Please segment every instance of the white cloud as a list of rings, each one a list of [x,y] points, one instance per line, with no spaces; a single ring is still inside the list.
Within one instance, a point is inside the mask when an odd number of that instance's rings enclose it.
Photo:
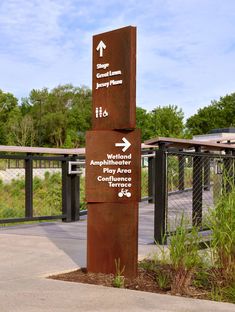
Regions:
[[[208,105],[212,99],[234,91],[235,53],[235,2],[231,0],[222,1],[216,0],[160,0],[138,1],[128,0],[124,1],[84,0],[2,0],[0,4],[0,69],[2,74],[0,78],[0,88],[14,93],[18,96],[26,96],[32,88],[40,88],[44,86],[53,87],[60,83],[67,83],[71,82],[76,85],[84,84],[91,86],[91,47],[92,35],[127,25],[136,25],[138,30],[138,55],[137,104],[150,110],[159,105],[176,104],[183,108],[187,116],[194,113],[201,106]]]

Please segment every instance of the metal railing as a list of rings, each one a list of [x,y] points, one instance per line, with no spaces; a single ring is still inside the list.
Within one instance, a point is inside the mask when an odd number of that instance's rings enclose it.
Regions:
[[[0,156],[0,224],[7,223],[31,221],[61,219],[67,222],[79,220],[80,216],[84,214],[84,193],[80,192],[81,184],[84,184],[84,179],[81,175],[81,172],[74,174],[78,159],[81,166],[81,156],[73,155],[46,156],[41,154],[27,153],[2,153]]]
[[[225,155],[213,153],[190,152],[175,150],[168,150],[164,148],[142,150],[141,162],[142,166],[142,178],[141,182],[142,200],[153,204],[154,222],[154,241],[162,242],[163,237],[171,234],[179,224],[183,215],[188,221],[189,226],[198,225],[202,230],[206,229],[206,217],[209,210],[214,208],[219,197],[222,192],[228,192],[234,182],[235,170],[235,156],[229,153]],[[60,219],[66,222],[78,221],[81,216],[86,214],[85,190],[85,156],[66,154],[62,150],[60,155],[46,156],[37,152],[17,153],[0,153],[0,224],[17,222]]]
[[[196,152],[172,151],[162,149],[156,150],[156,158],[151,160],[154,162],[153,175],[155,178],[151,186],[155,201],[154,214],[154,236],[155,240],[161,243],[163,238],[173,233],[180,224],[183,217],[188,227],[194,226],[198,226],[202,231],[207,230],[207,217],[210,210],[214,209],[219,198],[223,192],[229,192],[235,181],[235,156],[228,153],[228,155]]]

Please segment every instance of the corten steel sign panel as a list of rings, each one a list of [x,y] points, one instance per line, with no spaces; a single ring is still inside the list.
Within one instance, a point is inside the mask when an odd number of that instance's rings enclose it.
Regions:
[[[118,203],[127,202],[137,202],[141,200],[140,177],[141,170],[140,165],[141,151],[140,147],[141,138],[139,130],[127,131],[110,131],[101,130],[99,131],[88,131],[86,137],[86,202],[114,202]]]
[[[134,129],[136,121],[136,27],[129,26],[124,28],[97,35],[93,37],[93,66],[92,111],[92,119],[93,129]]]
[[[93,90],[92,119],[93,131],[88,131],[86,138],[86,200],[88,204],[88,229],[87,252],[87,269],[91,272],[115,273],[115,260],[121,259],[121,268],[125,266],[124,276],[135,277],[137,273],[138,243],[138,202],[141,197],[141,166],[140,162],[141,156],[141,147],[140,130],[135,130],[136,122],[136,100],[135,96],[136,90],[136,27],[126,27],[117,30],[93,36]]]
[[[128,277],[132,277],[136,275],[137,271],[138,253],[138,203],[135,202],[131,203],[88,203],[88,229],[87,238],[89,243],[87,247],[87,271],[107,273],[116,273],[115,260],[120,259],[120,270],[125,266],[124,275]]]

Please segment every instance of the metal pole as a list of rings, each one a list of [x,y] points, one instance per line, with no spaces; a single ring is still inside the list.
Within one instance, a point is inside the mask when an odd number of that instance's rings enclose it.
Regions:
[[[202,176],[203,168],[203,160],[202,156],[194,154],[196,155],[193,158],[193,197],[192,218],[192,224],[195,226],[201,226],[202,222],[202,210],[203,190],[203,174]],[[197,147],[196,146],[195,151],[197,153],[201,152],[201,147]]]
[[[167,173],[166,158],[166,154],[165,145],[160,145],[158,150],[156,151],[155,170],[155,178],[156,176],[155,185],[155,198],[154,221],[154,237],[155,241],[161,244],[165,243],[164,238],[165,240],[166,226],[166,220],[167,198]]]
[[[184,177],[185,165],[185,156],[183,155],[179,155],[178,158],[178,187],[179,191],[183,191],[185,188],[185,181]]]
[[[153,157],[148,157],[148,202],[150,203],[154,203],[155,193],[155,158]]]
[[[31,154],[27,154],[27,159],[25,159],[25,217],[29,218],[33,217],[33,163],[32,156]]]

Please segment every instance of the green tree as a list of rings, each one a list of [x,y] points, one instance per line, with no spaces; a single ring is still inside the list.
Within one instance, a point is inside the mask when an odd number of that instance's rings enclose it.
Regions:
[[[91,109],[92,93],[90,89],[86,87],[80,88],[74,88],[73,92],[73,96],[71,100],[71,107],[69,111],[68,118],[68,132],[76,147],[77,145],[83,146],[85,143],[85,132],[91,128],[91,120],[92,114]]]
[[[151,118],[151,127],[153,136],[178,137],[182,137],[184,134],[184,122],[183,124],[184,115],[183,110],[174,105],[169,105],[167,106],[161,107],[159,106],[153,110],[150,114]]]
[[[153,131],[151,125],[152,121],[151,116],[146,110],[140,107],[137,107],[136,112],[136,122],[137,128],[141,129],[142,142],[146,140],[151,138],[153,135]]]
[[[33,120],[32,118],[29,114],[23,115],[19,106],[17,106],[10,112],[7,124],[8,135],[7,136],[7,144],[11,145],[28,146],[32,146],[34,145],[35,137],[35,133]]]
[[[217,128],[223,128],[228,127],[235,126],[235,93],[222,97],[217,101],[212,101],[210,105],[198,110],[198,112],[187,120],[186,125],[187,129],[193,134],[203,134],[207,133],[211,130]]]
[[[0,144],[7,144],[7,138],[8,134],[7,127],[7,123],[9,118],[9,114],[17,107],[18,101],[16,97],[14,97],[14,95],[10,93],[4,92],[1,89],[0,92]]]
[[[75,87],[70,84],[65,85],[61,85],[49,91],[46,87],[41,90],[32,90],[28,99],[24,99],[24,106],[21,107],[23,111],[31,115],[34,121],[34,125],[36,134],[36,144],[41,146],[70,147],[75,147],[84,145],[85,139],[85,131],[89,129],[91,125],[91,90],[85,87]]]

